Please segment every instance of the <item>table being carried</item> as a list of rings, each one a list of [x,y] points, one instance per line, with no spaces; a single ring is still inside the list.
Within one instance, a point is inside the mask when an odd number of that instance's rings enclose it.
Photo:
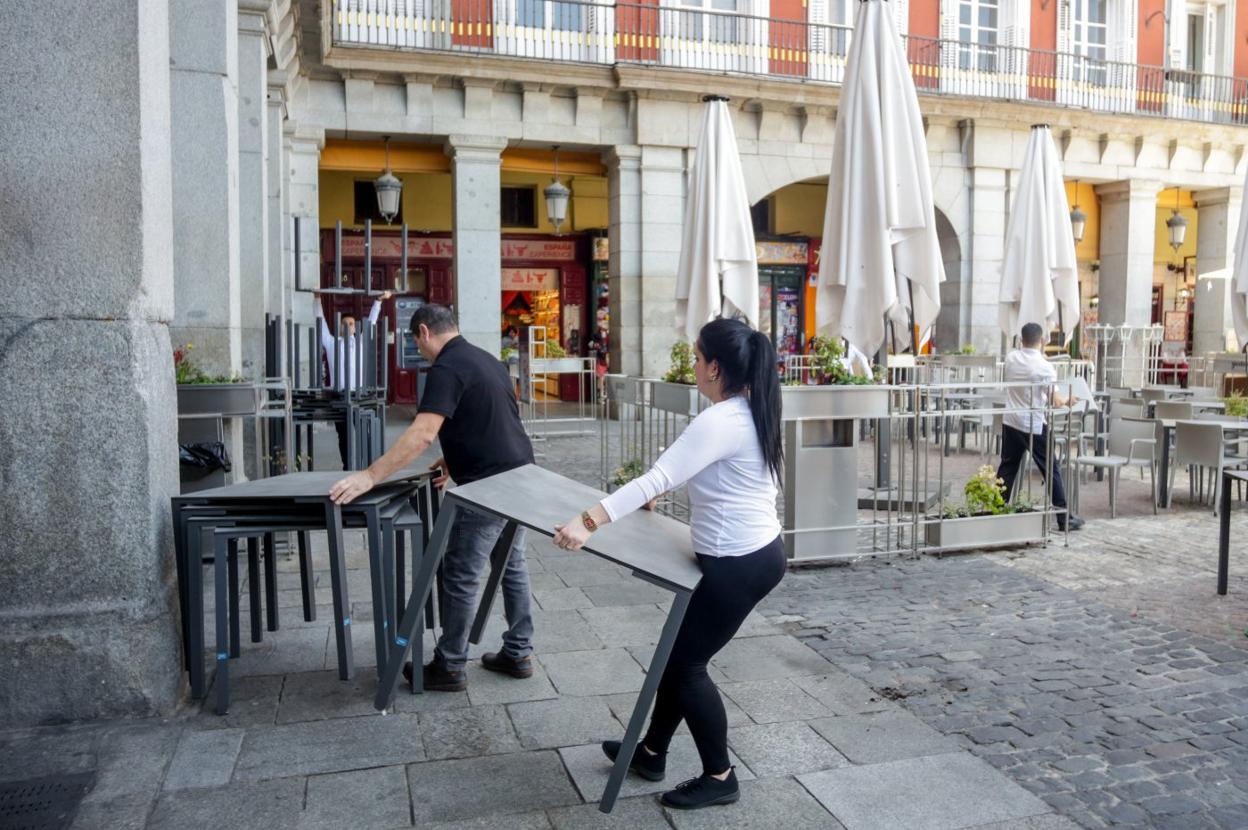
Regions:
[[[395,630],[375,700],[377,710],[389,708],[409,653],[422,634],[423,609],[431,591],[436,570],[445,553],[451,527],[459,510],[472,510],[503,518],[507,523],[490,556],[491,568],[469,641],[478,644],[504,571],[514,535],[520,526],[553,538],[554,526],[606,494],[534,465],[527,465],[447,491],[405,610]],[[674,598],[599,806],[604,813],[612,810],[692,594],[703,576],[694,554],[688,525],[649,511],[639,511],[601,528],[582,551],[631,569],[634,576],[673,593]],[[420,684],[421,673],[414,665],[413,685]]]

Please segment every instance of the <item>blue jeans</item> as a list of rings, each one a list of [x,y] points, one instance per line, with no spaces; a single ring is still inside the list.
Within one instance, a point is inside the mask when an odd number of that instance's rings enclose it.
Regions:
[[[449,671],[463,671],[468,658],[468,639],[477,608],[478,590],[483,576],[488,573],[489,556],[506,524],[502,519],[461,508],[456,517],[443,561],[442,632],[437,642],[434,659],[441,661]],[[517,528],[501,584],[507,629],[503,636],[503,654],[520,660],[532,653],[531,587],[524,554],[525,529]]]

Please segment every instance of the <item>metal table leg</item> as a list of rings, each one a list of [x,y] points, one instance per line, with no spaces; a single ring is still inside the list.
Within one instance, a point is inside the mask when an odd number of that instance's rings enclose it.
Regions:
[[[414,576],[412,589],[403,618],[395,628],[394,639],[389,645],[386,666],[379,683],[375,699],[375,708],[383,711],[389,707],[401,675],[401,671],[414,642],[419,650],[423,630],[424,606],[432,589],[436,568],[445,553],[451,527],[458,509],[453,501],[442,507],[431,535],[430,541],[419,564],[419,570]],[[418,691],[422,681],[420,667],[413,664],[413,691]]]
[[[388,630],[388,614],[384,584],[381,522],[378,508],[374,506],[365,510],[366,528],[375,646],[376,666],[379,676],[383,670],[387,652]]]
[[[1157,504],[1161,507],[1166,508],[1170,506],[1169,474],[1170,458],[1169,445],[1171,430],[1162,425],[1161,431],[1162,439],[1160,448],[1160,461],[1157,486]]]
[[[299,531],[297,534],[298,554],[300,561],[300,571],[303,607],[305,621],[311,622],[316,620],[315,577],[309,542],[309,535],[307,531]]]
[[[263,642],[263,631],[260,619],[260,610],[262,606],[261,593],[261,580],[259,554],[259,539],[250,536],[247,540],[247,558],[251,631],[251,642]],[[237,545],[237,540],[232,540],[232,544]],[[232,653],[232,657],[237,657],[237,653]],[[238,596],[235,591],[231,596]]]
[[[497,590],[505,572],[511,549],[518,527],[516,522],[508,521],[490,553],[490,572],[486,584],[469,637],[469,643],[479,644],[490,614]]]
[[[227,715],[229,706],[229,638],[227,628],[227,604],[229,596],[227,571],[228,549],[231,543],[236,544],[235,540],[226,538],[224,534],[214,534],[214,572],[215,576],[214,589],[216,648],[216,714]]]
[[[341,507],[326,499],[325,504],[326,522],[335,622],[334,628],[339,676],[342,681],[352,679],[354,672],[352,646],[350,630],[350,616]]]
[[[1217,589],[1218,595],[1226,595],[1228,590],[1229,566],[1229,547],[1232,477],[1224,471],[1219,502],[1219,547]]]
[[[613,808],[640,737],[645,718],[649,711],[692,595],[682,591],[674,594],[672,606],[664,626],[631,716],[616,760],[599,804],[599,811],[609,813]]]
[[[269,631],[274,632],[279,630],[279,613],[277,587],[276,547],[274,533],[270,532],[264,534],[262,542],[264,561],[264,569],[267,627]]]

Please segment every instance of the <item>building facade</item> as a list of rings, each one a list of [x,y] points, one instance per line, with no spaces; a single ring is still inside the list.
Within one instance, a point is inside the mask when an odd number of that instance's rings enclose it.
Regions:
[[[609,348],[612,371],[655,376],[666,369],[687,177],[706,93],[729,97],[759,239],[764,318],[783,349],[797,349],[814,332],[809,277],[816,266],[841,79],[852,36],[854,0],[172,0],[101,0],[93,4],[18,4],[4,11],[0,132],[10,164],[0,166],[4,353],[0,415],[4,488],[0,536],[12,545],[11,565],[0,578],[0,662],[23,666],[2,704],[8,723],[169,709],[178,697],[168,498],[177,490],[172,349],[190,342],[209,373],[264,374],[266,318],[310,324],[314,283],[345,278],[402,287],[404,300],[452,303],[468,338],[494,351],[514,325],[542,325],[571,352]],[[1086,321],[1147,326],[1163,314],[1189,310],[1190,352],[1222,349],[1229,326],[1228,273],[1248,156],[1248,0],[890,0],[924,111],[946,275],[935,343],[998,351],[997,300],[1006,225],[1030,124],[1052,125],[1071,198],[1089,217],[1079,253]],[[376,221],[373,273],[363,273],[359,234],[377,211],[371,183],[388,164],[403,183],[400,217],[409,229],[408,271],[402,274],[397,226]],[[543,191],[555,177],[571,192],[561,223],[551,224]],[[1190,222],[1183,246],[1169,246],[1164,221],[1176,210]],[[73,72],[64,67],[66,26],[73,27]],[[80,219],[72,233],[48,216]]]

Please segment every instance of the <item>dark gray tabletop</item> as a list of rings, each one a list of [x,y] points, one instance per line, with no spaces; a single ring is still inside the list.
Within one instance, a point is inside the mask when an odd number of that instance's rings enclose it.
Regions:
[[[1224,428],[1237,429],[1248,429],[1248,419],[1229,416],[1217,416],[1194,419],[1158,419],[1166,429],[1172,429],[1178,421],[1191,421],[1204,424],[1221,424]]]
[[[447,496],[511,520],[549,537],[554,536],[554,525],[565,521],[604,498],[607,494],[535,465],[525,466],[447,491]],[[693,591],[702,575],[693,552],[689,526],[651,511],[640,510],[616,522],[606,525],[592,535],[587,551],[681,589]]]
[[[310,499],[327,498],[331,486],[348,474],[341,471],[323,472],[299,472],[247,481],[221,487],[197,491],[177,498],[186,500],[205,501],[285,499]],[[431,474],[428,470],[407,468],[397,472],[378,485],[378,489],[390,484],[401,484],[414,482]]]

